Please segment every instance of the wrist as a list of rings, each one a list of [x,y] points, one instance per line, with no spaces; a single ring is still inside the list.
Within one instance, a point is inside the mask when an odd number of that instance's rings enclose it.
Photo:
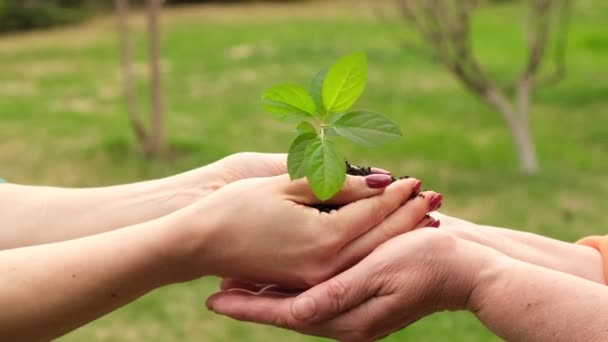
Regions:
[[[509,292],[505,292],[509,285],[513,280],[511,276],[520,263],[513,259],[498,253],[491,253],[492,255],[487,257],[483,262],[484,266],[476,271],[474,285],[471,290],[466,303],[466,309],[474,314],[478,317],[495,306],[495,302],[496,296],[503,297]]]
[[[182,204],[178,209],[183,208],[207,196],[225,185],[220,176],[219,170],[212,164],[197,169],[159,180],[162,183],[161,188],[172,190],[177,202]]]
[[[156,225],[161,227],[158,239],[161,245],[160,249],[166,261],[169,279],[169,283],[179,283],[193,280],[204,276],[213,274],[212,270],[214,262],[212,249],[209,247],[214,228],[213,224],[209,218],[202,218],[197,214],[201,209],[202,201],[154,221]]]

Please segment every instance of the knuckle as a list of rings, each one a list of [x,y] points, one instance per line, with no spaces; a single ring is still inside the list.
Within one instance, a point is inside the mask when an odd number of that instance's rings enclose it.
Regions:
[[[326,292],[328,299],[330,302],[335,313],[336,312],[341,312],[344,306],[344,303],[348,294],[347,287],[337,278],[333,278],[326,283]]]
[[[316,222],[318,234],[316,236],[318,244],[325,250],[334,251],[345,242],[345,236],[349,237],[347,233],[348,231],[347,221],[337,210],[336,212],[326,213],[321,213],[319,218]]]
[[[238,162],[250,158],[253,153],[249,152],[237,152],[226,157],[224,160],[230,162]]]
[[[321,229],[325,232],[333,232],[337,230],[337,222],[338,222],[335,218],[336,215],[333,212],[327,213],[322,212],[318,214],[319,215],[310,221],[309,225],[314,226],[313,228],[318,230]],[[323,238],[323,234],[319,234],[318,238]]]
[[[401,202],[402,203],[406,202],[415,193],[414,188],[415,184],[420,181],[419,180],[415,178],[408,178],[408,179],[399,184],[399,188],[397,192],[398,197]]]
[[[389,214],[388,207],[389,207],[386,202],[387,201],[375,201],[372,203],[371,214],[372,212],[371,217],[375,223],[383,221],[385,217]]]
[[[291,319],[286,316],[281,315],[277,315],[279,316],[276,316],[271,324],[275,326],[284,328],[290,330],[297,330],[298,327],[296,323]]]
[[[458,243],[458,239],[454,235],[445,233],[441,233],[439,234],[427,234],[426,238],[429,245],[433,246],[433,250],[438,252],[440,251],[448,255],[452,255],[457,248]]]
[[[356,180],[351,176],[347,176],[347,177],[341,189],[341,193],[344,194],[350,193],[351,192],[356,189],[356,186],[353,184]]]

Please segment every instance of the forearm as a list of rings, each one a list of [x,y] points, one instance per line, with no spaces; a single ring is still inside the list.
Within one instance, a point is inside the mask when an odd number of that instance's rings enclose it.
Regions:
[[[59,336],[130,302],[142,295],[160,286],[170,283],[176,279],[175,267],[170,267],[172,261],[165,244],[171,239],[164,221],[160,220],[107,233],[64,242],[9,250],[0,252],[0,326],[0,340],[23,341],[47,340]]]
[[[506,250],[511,256],[523,261],[570,274],[592,281],[605,285],[605,280],[603,268],[603,263],[601,255],[597,250],[584,246],[566,242],[531,233],[489,226],[480,226],[482,230],[491,231],[504,238],[495,240],[503,254]]]
[[[100,233],[158,218],[186,206],[212,192],[215,186],[212,173],[204,168],[168,178],[138,183],[101,188],[77,189],[26,186],[7,184],[0,185],[0,250],[5,249],[68,240]]]
[[[499,336],[509,341],[604,341],[608,339],[608,290],[605,286],[567,274],[510,259],[509,261],[501,263],[492,271],[487,272],[474,291],[470,301],[474,312],[482,322]]]

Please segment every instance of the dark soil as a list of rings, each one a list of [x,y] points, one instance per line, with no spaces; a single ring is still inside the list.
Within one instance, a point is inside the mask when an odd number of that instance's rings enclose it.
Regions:
[[[346,165],[346,174],[356,176],[360,176],[364,177],[373,174],[371,167],[365,166],[358,166],[350,164],[347,160]],[[311,206],[322,212],[330,212],[333,210],[337,210],[341,208],[341,205],[325,204],[321,204],[319,205],[315,205]],[[411,178],[408,176],[404,176],[397,178],[393,176],[392,177],[393,182],[398,181],[396,180]],[[412,199],[419,195],[417,192],[416,194],[412,194],[412,197],[409,199]]]

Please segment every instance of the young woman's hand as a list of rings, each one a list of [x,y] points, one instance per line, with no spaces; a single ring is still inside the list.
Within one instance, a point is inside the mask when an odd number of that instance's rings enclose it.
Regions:
[[[282,154],[247,152],[240,152],[228,156],[205,166],[180,174],[167,178],[166,181],[175,184],[176,188],[183,192],[190,192],[196,195],[191,197],[192,203],[233,182],[248,178],[269,177],[281,175],[287,173],[286,154]]]
[[[268,153],[246,152],[232,154],[209,165],[216,174],[217,181],[221,184],[226,185],[239,180],[249,178],[269,177],[287,174],[287,155],[279,153]]]
[[[441,195],[433,192],[426,192],[410,201],[410,197],[420,189],[420,181],[413,179],[398,181],[392,184],[389,175],[373,175],[365,177],[349,176],[343,190],[326,204],[345,205],[340,209],[326,214],[309,206],[322,203],[314,196],[305,180],[291,181],[287,175],[274,177],[246,179],[227,185],[194,205],[176,213],[169,218],[175,222],[173,245],[178,247],[181,265],[189,265],[190,273],[184,275],[184,280],[210,274],[242,280],[276,284],[291,287],[306,287],[324,280],[361,259],[386,240],[414,228],[427,212],[437,208],[442,200]]]

